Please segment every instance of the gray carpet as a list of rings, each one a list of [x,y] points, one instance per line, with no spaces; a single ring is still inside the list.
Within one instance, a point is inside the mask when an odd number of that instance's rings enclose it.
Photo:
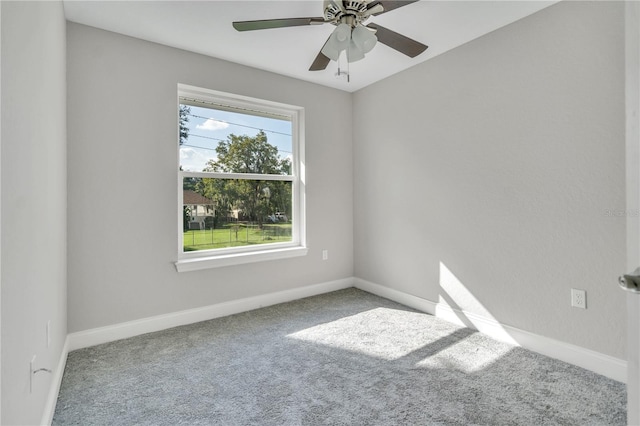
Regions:
[[[622,425],[626,423],[625,385],[590,372],[495,340],[354,288],[319,296],[70,352],[53,421],[54,425],[467,425]]]

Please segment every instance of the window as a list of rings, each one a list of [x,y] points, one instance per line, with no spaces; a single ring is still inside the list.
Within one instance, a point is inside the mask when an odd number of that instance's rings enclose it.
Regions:
[[[303,127],[304,112],[302,108],[183,85],[178,86],[178,120],[179,124],[178,147],[178,168],[179,188],[178,201],[179,255],[176,264],[178,271],[184,271],[304,255],[307,251],[305,245]]]

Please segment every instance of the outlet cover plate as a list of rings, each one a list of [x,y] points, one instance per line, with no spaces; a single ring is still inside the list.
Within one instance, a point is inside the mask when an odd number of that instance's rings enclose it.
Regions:
[[[586,290],[574,289],[572,287],[571,292],[571,306],[577,308],[586,309]]]

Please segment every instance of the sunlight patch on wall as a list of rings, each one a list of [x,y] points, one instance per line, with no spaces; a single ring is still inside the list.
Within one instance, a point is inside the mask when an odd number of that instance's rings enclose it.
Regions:
[[[482,304],[473,294],[454,274],[444,263],[440,262],[439,278],[441,291],[436,309],[436,316],[445,319],[454,323],[475,329],[490,335],[495,338],[510,343],[517,344],[516,340],[503,328],[499,322]]]

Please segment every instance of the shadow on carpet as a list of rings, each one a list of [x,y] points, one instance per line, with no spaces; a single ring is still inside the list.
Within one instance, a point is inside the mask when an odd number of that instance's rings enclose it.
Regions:
[[[337,424],[404,425],[624,425],[626,421],[626,392],[623,384],[566,363],[497,341],[484,335],[356,289],[348,289],[213,320],[157,332],[71,352],[68,359],[53,421],[53,425],[310,425]]]

